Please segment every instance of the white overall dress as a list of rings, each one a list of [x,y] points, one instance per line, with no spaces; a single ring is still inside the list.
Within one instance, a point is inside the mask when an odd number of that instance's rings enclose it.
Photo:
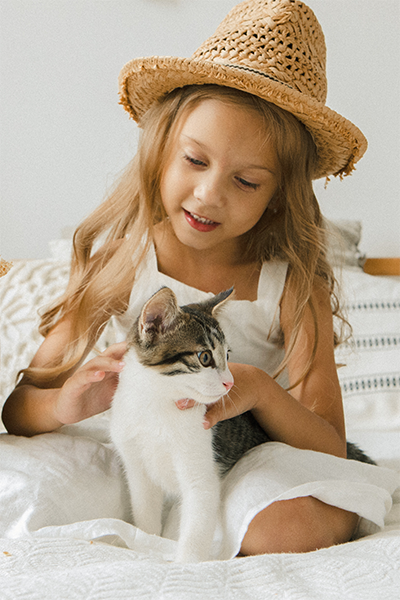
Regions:
[[[297,449],[282,443],[270,442],[252,450],[243,457],[222,481],[222,505],[220,521],[214,542],[214,558],[229,559],[239,552],[242,540],[249,524],[256,514],[273,502],[297,497],[312,496],[324,502],[359,514],[363,521],[365,533],[384,526],[384,519],[392,504],[391,496],[398,483],[396,474],[389,469],[348,460],[317,452]],[[283,351],[277,343],[279,331],[279,305],[285,283],[287,264],[279,261],[271,261],[263,264],[259,280],[257,301],[228,301],[218,317],[230,347],[230,361],[251,364],[271,374],[282,361]],[[204,300],[214,295],[188,286],[159,272],[155,250],[152,246],[134,284],[127,311],[117,319],[118,342],[126,338],[126,334],[146,301],[163,286],[171,288],[177,296],[179,306]],[[178,507],[173,506],[166,518],[163,535],[173,539],[177,537]],[[282,377],[281,384],[286,385]]]

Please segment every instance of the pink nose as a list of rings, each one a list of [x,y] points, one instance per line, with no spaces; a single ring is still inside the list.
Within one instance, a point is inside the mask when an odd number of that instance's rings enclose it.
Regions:
[[[223,382],[224,387],[225,387],[227,392],[229,392],[231,388],[232,388],[234,384],[233,381],[226,381],[228,382]]]

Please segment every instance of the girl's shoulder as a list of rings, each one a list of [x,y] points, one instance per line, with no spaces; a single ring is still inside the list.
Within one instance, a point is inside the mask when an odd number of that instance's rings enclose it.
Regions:
[[[314,331],[315,321],[332,321],[331,293],[328,284],[323,278],[316,276],[312,285],[308,297],[304,296],[304,309],[302,321],[304,327],[310,326]],[[281,325],[284,330],[291,330],[299,312],[299,291],[296,282],[289,276],[287,276],[282,295],[281,304]]]

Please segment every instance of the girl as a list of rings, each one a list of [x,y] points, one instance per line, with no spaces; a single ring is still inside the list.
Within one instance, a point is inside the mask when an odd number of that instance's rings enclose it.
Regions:
[[[335,503],[334,492],[339,471],[351,469],[346,481],[352,482],[351,464],[334,458],[347,456],[341,393],[335,368],[333,315],[344,323],[337,300],[334,275],[326,259],[325,236],[321,215],[312,187],[314,177],[349,174],[367,146],[359,129],[326,107],[325,52],[323,33],[311,9],[296,0],[249,0],[233,9],[215,32],[189,60],[155,57],[128,62],[120,74],[121,102],[143,128],[139,151],[107,200],[75,232],[71,277],[65,294],[43,315],[41,326],[44,341],[4,406],[3,419],[9,433],[31,436],[88,418],[109,408],[123,362],[125,342],[117,343],[90,361],[83,363],[112,314],[117,316],[122,336],[146,299],[162,285],[172,286],[182,304],[235,286],[237,299],[228,303],[223,322],[232,350],[231,370],[236,384],[230,399],[209,409],[204,426],[208,429],[220,420],[251,409],[259,423],[286,454],[277,470],[288,479],[274,501],[262,499],[254,509],[258,489],[271,485],[258,479],[248,491],[251,518],[247,528],[236,522],[230,525],[242,529],[241,554],[313,550],[351,539],[359,520],[352,503]],[[295,491],[305,481],[292,481],[290,464],[297,464],[299,450],[314,450],[333,491],[331,497]],[[191,400],[178,403],[178,408],[190,410]],[[266,448],[260,464],[269,465]]]

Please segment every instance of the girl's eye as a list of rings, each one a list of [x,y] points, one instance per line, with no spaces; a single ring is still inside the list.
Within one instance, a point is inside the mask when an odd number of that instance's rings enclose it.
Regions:
[[[198,159],[192,157],[188,155],[184,155],[186,156],[184,157],[186,161],[195,166],[205,166],[205,163],[202,161]]]
[[[207,351],[203,351],[198,353],[198,358],[200,363],[203,367],[207,367],[214,366],[214,360],[211,352]]]
[[[243,186],[247,188],[256,190],[259,186],[259,184],[253,183],[246,180],[242,178],[237,177],[237,181]]]

